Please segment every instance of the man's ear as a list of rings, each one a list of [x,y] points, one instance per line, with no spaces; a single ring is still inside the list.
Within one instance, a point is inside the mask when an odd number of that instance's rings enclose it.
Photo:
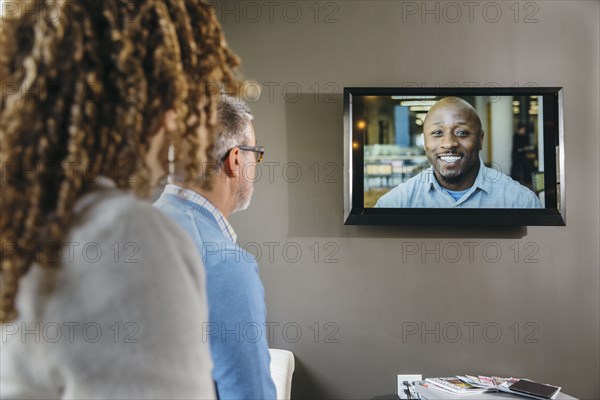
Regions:
[[[229,152],[223,162],[223,169],[227,176],[232,177],[236,177],[239,172],[239,167],[240,163],[239,158],[239,150],[236,146],[229,151]]]
[[[479,150],[481,150],[483,146],[483,142],[485,134],[483,129],[482,131],[481,129],[480,136],[480,143]]]

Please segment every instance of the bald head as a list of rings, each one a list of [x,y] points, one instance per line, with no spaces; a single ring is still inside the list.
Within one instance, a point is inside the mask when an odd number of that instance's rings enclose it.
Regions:
[[[466,101],[457,97],[447,97],[440,100],[433,105],[427,114],[423,125],[424,147],[426,155],[434,169],[436,178],[441,185],[450,190],[465,190],[472,186],[479,167],[479,152],[482,147],[484,133],[482,129],[482,123],[475,109]]]
[[[431,107],[426,116],[424,122],[424,128],[428,123],[434,123],[430,117],[433,117],[439,115],[439,111],[446,112],[450,112],[455,111],[467,117],[471,121],[464,121],[467,122],[471,122],[480,132],[482,128],[482,124],[479,115],[473,106],[461,98],[457,97],[446,97],[436,102],[436,103]]]

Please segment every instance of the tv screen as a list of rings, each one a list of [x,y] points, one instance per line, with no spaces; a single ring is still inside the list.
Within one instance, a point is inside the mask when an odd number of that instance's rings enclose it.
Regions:
[[[562,112],[562,88],[344,88],[345,117],[345,224],[461,225],[565,225],[564,174]]]

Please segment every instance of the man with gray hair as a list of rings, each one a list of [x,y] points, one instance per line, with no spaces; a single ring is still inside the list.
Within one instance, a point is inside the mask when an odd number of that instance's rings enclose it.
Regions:
[[[270,358],[265,331],[266,323],[266,308],[264,300],[264,289],[258,274],[258,268],[255,258],[236,243],[236,234],[227,219],[232,213],[245,209],[249,206],[253,190],[253,182],[256,176],[256,164],[261,161],[265,148],[256,145],[252,114],[244,102],[224,95],[218,109],[219,125],[212,156],[216,162],[201,182],[183,187],[172,177],[161,196],[154,205],[177,222],[192,237],[205,264],[209,313],[209,321],[204,330],[204,337],[197,339],[209,341],[214,366],[213,373],[217,394],[220,399],[276,399],[275,387],[270,374]]]

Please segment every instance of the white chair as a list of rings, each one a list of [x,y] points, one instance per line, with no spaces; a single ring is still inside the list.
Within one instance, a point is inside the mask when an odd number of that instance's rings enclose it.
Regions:
[[[279,400],[290,400],[291,396],[291,391],[292,377],[295,367],[294,356],[292,352],[286,350],[276,349],[269,349],[271,361],[270,362],[270,372],[276,388],[277,398]]]

